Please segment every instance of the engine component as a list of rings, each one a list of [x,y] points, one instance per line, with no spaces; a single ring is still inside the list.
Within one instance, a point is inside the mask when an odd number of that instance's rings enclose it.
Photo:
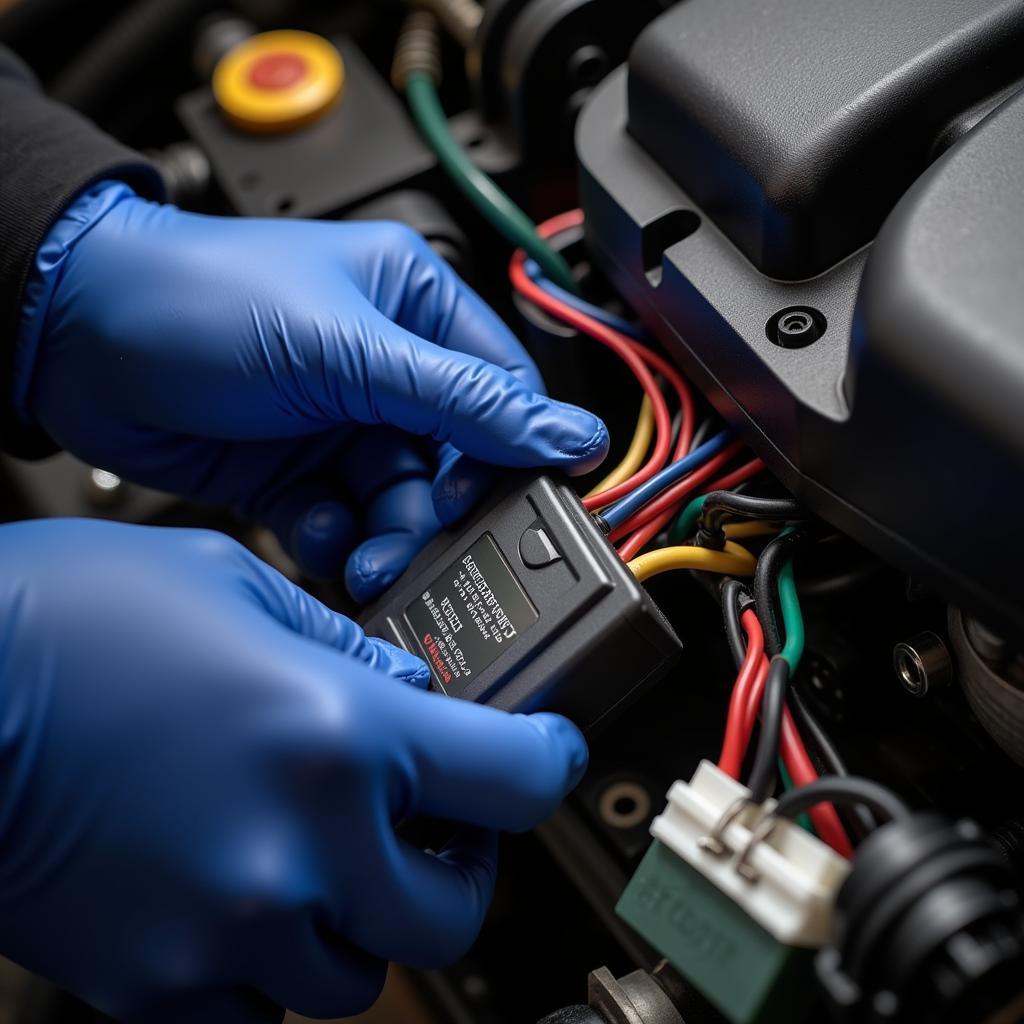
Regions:
[[[926,696],[932,689],[948,685],[953,675],[952,663],[948,649],[942,639],[935,632],[925,631],[895,645],[893,653],[893,667],[898,679],[910,694],[921,697]]]
[[[622,896],[616,911],[734,1022],[768,1021],[795,1014],[806,1004],[812,950],[823,945],[830,935],[832,902],[849,869],[846,861],[798,826],[771,816],[773,804],[753,805],[748,789],[705,760],[689,784],[677,781],[670,790],[668,807],[650,826],[655,840]]]
[[[661,983],[668,965],[662,964],[652,974],[645,970],[637,970],[617,980],[606,966],[593,971],[588,978],[588,1006],[566,1007],[544,1018],[539,1024],[685,1024],[679,1011]]]
[[[421,553],[395,585],[360,621],[368,633],[384,638],[423,658],[431,666],[434,688],[446,694],[517,711],[542,709],[562,712],[584,728],[593,728],[614,710],[619,710],[665,673],[678,657],[679,643],[667,622],[601,533],[570,488],[543,476],[522,482],[469,523],[440,535]]]
[[[287,132],[320,119],[341,96],[345,80],[344,64],[336,48],[325,39],[312,33],[289,30],[280,30],[247,37],[230,50],[217,62],[212,79],[212,89],[220,109],[231,123],[242,131],[254,133]]]
[[[176,105],[179,118],[209,160],[216,180],[237,213],[249,216],[287,215],[299,217],[334,216],[393,189],[414,183],[435,166],[435,157],[420,140],[399,100],[351,39],[334,39],[345,68],[345,95],[313,122],[282,135],[256,135],[240,132],[224,119],[211,89],[205,87],[183,96]]]
[[[969,703],[980,724],[1006,754],[1024,766],[1024,676],[1011,649],[977,622],[967,618],[960,610],[951,609],[949,616],[950,639],[957,657],[959,680]]]
[[[507,125],[525,161],[546,163],[569,150],[571,127],[588,94],[607,73],[625,59],[638,32],[666,5],[658,0],[634,0],[624,4],[617,0],[488,0],[482,21],[467,50],[467,67],[476,105],[487,121]]]
[[[1019,1021],[1024,1011],[1019,981],[1024,962],[1024,929],[1015,882],[1005,861],[972,822],[953,823],[933,813],[918,813],[890,823],[867,838],[858,849],[854,868],[837,896],[835,943],[818,955],[818,974],[837,1020],[849,1024],[912,1019],[919,1024],[973,1024],[984,1021]]]
[[[1017,357],[1024,296],[1019,280],[1024,222],[1024,172],[1019,155],[1024,96],[1005,97],[1020,71],[1015,55],[1024,43],[1024,6],[1004,0],[978,0],[952,5],[923,0],[897,4],[769,0],[755,10],[711,0],[687,0],[660,16],[639,36],[627,66],[599,86],[580,119],[576,136],[588,236],[603,268],[716,404],[801,501],[876,552],[991,621],[1024,627],[1024,596],[996,531],[976,529],[1018,497],[1024,426],[1019,413],[1024,375]],[[950,125],[992,94],[1004,102],[929,166]],[[923,495],[944,515],[922,515]]]

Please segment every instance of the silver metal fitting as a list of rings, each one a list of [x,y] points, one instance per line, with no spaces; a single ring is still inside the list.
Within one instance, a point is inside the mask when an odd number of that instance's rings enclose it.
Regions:
[[[932,689],[948,685],[953,677],[952,659],[944,641],[935,632],[927,631],[916,635],[910,639],[896,644],[893,651],[893,667],[898,678],[906,690],[914,696],[923,697]]]

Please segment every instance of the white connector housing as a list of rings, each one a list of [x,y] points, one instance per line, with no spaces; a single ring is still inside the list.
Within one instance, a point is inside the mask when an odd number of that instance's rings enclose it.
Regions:
[[[651,834],[729,897],[779,942],[794,947],[817,948],[829,941],[834,900],[851,866],[828,846],[796,824],[780,818],[768,835],[751,846],[747,863],[756,879],[752,881],[736,868],[742,851],[746,851],[756,828],[773,803],[762,806],[750,804],[719,833],[726,850],[717,854],[701,845],[701,840],[713,834],[727,811],[751,792],[706,760],[701,763],[689,784],[678,780],[669,790],[667,807],[652,823]]]

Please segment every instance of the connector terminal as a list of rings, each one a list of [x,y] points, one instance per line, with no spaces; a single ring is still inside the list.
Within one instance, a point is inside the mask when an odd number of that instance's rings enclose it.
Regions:
[[[689,783],[677,782],[671,787],[667,809],[653,821],[651,831],[655,840],[619,902],[617,912],[678,969],[734,1024],[746,1024],[783,1019],[811,998],[812,952],[829,941],[834,899],[849,870],[849,863],[800,827],[773,816],[774,801],[759,806],[750,802],[750,791],[705,760]]]

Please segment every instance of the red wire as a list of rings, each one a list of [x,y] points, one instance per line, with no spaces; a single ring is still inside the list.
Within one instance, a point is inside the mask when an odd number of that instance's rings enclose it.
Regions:
[[[662,375],[674,390],[679,400],[682,417],[673,459],[678,460],[690,450],[695,424],[695,407],[690,387],[675,367],[668,361],[644,345],[576,310],[544,292],[524,272],[525,253],[518,251],[514,254],[509,275],[516,290],[549,313],[612,348],[625,359],[621,346],[628,346],[646,365]],[[654,469],[654,456],[633,476],[615,487],[585,499],[584,504],[591,511],[607,505],[628,493],[651,476],[666,463],[668,455],[667,450]],[[541,238],[548,239],[569,229],[577,227],[583,222],[583,210],[575,209],[556,216],[538,226],[537,231]],[[662,438],[663,424],[659,422],[656,409],[657,455]],[[617,339],[618,345],[610,345],[611,336]],[[544,296],[545,302],[538,301],[537,292]],[[524,278],[531,288],[523,288]],[[670,422],[667,432],[671,432]]]
[[[608,539],[614,543],[666,511],[672,509],[693,490],[724,467],[738,452],[744,445],[738,440],[733,442],[725,449],[646,504],[627,520],[611,532]]]
[[[787,706],[784,710],[780,743],[781,755],[795,786],[802,786],[818,779],[818,774]],[[736,743],[741,765],[746,752],[760,705],[769,668],[768,658],[762,654],[759,668],[753,681],[739,699],[745,698],[742,721],[737,730],[738,736]],[[820,838],[844,857],[852,856],[852,847],[833,805],[824,803],[811,809],[808,813]],[[743,618],[752,613],[748,609]],[[732,701],[729,714],[733,713]]]
[[[732,689],[722,749],[719,757],[718,768],[738,781],[749,740],[749,730],[745,729],[745,715],[751,689],[762,668],[764,647],[764,639],[762,627],[754,611],[748,608],[741,617],[741,622],[747,637],[746,654]]]
[[[673,506],[654,519],[645,522],[650,506],[661,501],[661,496],[642,509],[615,532],[614,536],[638,521],[644,523],[618,549],[623,560],[628,561],[641,551],[646,544],[671,522],[682,510],[688,491],[680,486],[690,480],[692,488],[693,478],[702,471],[699,469],[668,491],[667,495],[678,489],[681,495]],[[760,473],[765,467],[761,459],[755,459],[731,473],[702,488],[701,493],[707,493],[732,487]]]
[[[758,475],[767,468],[761,458],[756,458],[739,467],[735,470],[710,484],[701,490],[700,494],[705,494],[720,490],[728,490]]]
[[[512,285],[519,293],[549,314],[586,333],[616,353],[628,366],[640,383],[651,402],[655,420],[656,443],[652,454],[644,466],[625,482],[601,495],[596,495],[584,501],[585,508],[592,510],[616,499],[650,478],[664,466],[671,452],[671,420],[666,402],[644,359],[630,340],[618,332],[563,304],[531,281],[524,268],[525,253],[518,249],[513,256],[509,271]]]
[[[781,751],[783,759],[795,787],[805,786],[819,777],[800,736],[788,707],[784,711],[781,739]],[[849,858],[853,855],[852,845],[833,805],[829,803],[823,803],[810,808],[808,813],[820,838],[844,857]]]

